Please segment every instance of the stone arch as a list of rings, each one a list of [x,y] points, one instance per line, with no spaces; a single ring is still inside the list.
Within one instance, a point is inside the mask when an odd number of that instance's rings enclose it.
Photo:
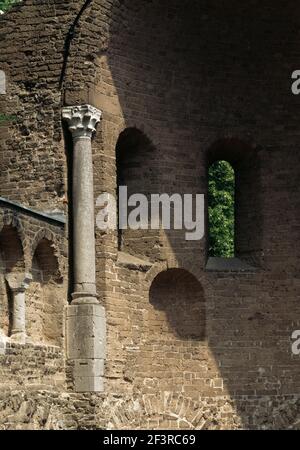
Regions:
[[[233,168],[235,175],[235,235],[234,252],[235,256],[255,266],[260,266],[263,252],[262,245],[262,226],[261,173],[259,153],[259,148],[245,140],[233,137],[227,137],[216,141],[209,147],[206,153],[206,175],[208,184],[208,169],[215,161],[227,161]],[[206,245],[208,250],[208,238]]]

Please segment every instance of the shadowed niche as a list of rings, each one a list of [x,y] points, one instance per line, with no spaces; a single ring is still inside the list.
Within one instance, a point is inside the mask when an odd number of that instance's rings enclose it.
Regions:
[[[50,241],[44,238],[39,243],[35,251],[33,259],[33,277],[34,281],[38,281],[42,283],[48,283],[51,279],[57,282],[61,280],[60,279],[59,268],[57,258],[54,253],[54,249]]]
[[[10,226],[4,226],[0,234],[0,247],[2,254],[3,260],[5,267],[5,271],[8,272],[21,270],[22,272],[24,269],[24,258],[22,244],[16,229]]]
[[[157,189],[157,168],[154,163],[157,157],[156,153],[156,149],[154,145],[147,135],[137,128],[133,127],[128,127],[119,136],[116,146],[117,185],[117,189],[121,186],[126,186],[128,197],[137,193],[143,194],[147,196]],[[119,229],[118,234],[118,249],[143,255],[145,249],[135,249],[133,252],[133,243],[136,243],[136,235],[129,230],[123,230]],[[140,231],[140,235],[144,235],[145,231]],[[119,193],[117,190],[117,195],[119,199]],[[120,211],[118,211],[118,216],[120,215]]]
[[[60,273],[58,261],[53,244],[50,240],[43,238],[39,242],[34,252],[32,263],[32,273],[33,279],[27,297],[27,332],[29,339],[33,342],[39,342],[50,345],[61,345],[62,333],[63,326],[62,322],[63,318],[63,308],[61,292],[61,287],[63,280]]]
[[[13,309],[13,301],[11,289],[10,290],[8,284],[5,280],[5,275],[12,273],[22,273],[25,269],[25,265],[23,247],[17,229],[9,225],[5,225],[2,229],[0,235],[0,255],[1,253],[0,262],[0,328],[4,333],[5,335],[10,336],[11,334],[13,317],[12,313]]]
[[[149,300],[154,309],[153,326],[153,331],[161,334],[163,339],[166,339],[168,335],[172,334],[179,338],[201,340],[205,340],[205,304],[203,290],[201,285],[195,277],[184,269],[169,269],[159,274],[154,280],[150,289]]]

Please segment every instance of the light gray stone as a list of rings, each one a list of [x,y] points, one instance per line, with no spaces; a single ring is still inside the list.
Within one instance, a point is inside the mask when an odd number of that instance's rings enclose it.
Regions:
[[[73,300],[71,305],[67,307],[66,316],[66,330],[67,356],[73,368],[73,379],[76,391],[80,392],[93,391],[103,391],[103,379],[106,337],[106,327],[105,310],[98,302],[96,290],[95,247],[93,172],[92,149],[91,138],[101,117],[101,111],[89,105],[63,108],[63,117],[67,122],[73,138],[73,246],[74,284],[72,296]]]
[[[106,325],[105,310],[103,306],[99,304],[89,305],[91,304],[82,304],[78,305],[70,305],[66,307],[66,330],[67,352],[67,358],[72,364],[73,372],[72,376],[74,381],[75,389],[78,392],[95,391],[100,392],[103,388],[103,382],[100,380],[104,373],[104,366],[106,354]]]

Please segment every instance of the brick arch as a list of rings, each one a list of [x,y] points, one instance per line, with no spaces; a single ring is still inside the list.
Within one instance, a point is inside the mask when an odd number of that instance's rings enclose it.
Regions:
[[[117,158],[120,157],[128,158],[129,157],[139,157],[138,153],[145,150],[149,152],[150,151],[154,150],[154,144],[152,140],[144,130],[135,126],[129,126],[122,130],[119,135],[116,144],[116,154]]]
[[[207,165],[210,165],[216,161],[221,160],[226,160],[234,167],[244,161],[249,160],[255,157],[257,153],[257,147],[254,143],[239,137],[231,136],[217,139],[209,144],[206,151],[206,161]]]
[[[167,270],[168,267],[166,262],[155,262],[157,263],[153,264],[146,274],[145,279],[146,282],[148,286],[148,289],[150,289],[150,287],[153,281],[157,275],[161,272],[165,270]]]
[[[154,423],[156,429],[185,429],[189,430],[206,429],[225,429],[227,424],[230,428],[238,428],[242,425],[233,400],[226,396],[222,396],[215,399],[203,398],[196,400],[188,395],[167,391],[161,391],[154,394],[134,395],[130,398],[113,399],[109,397],[103,405],[103,411],[98,415],[101,417],[109,411],[107,418],[107,429],[128,429],[153,428]]]
[[[159,145],[159,141],[157,138],[157,130],[153,127],[146,123],[142,122],[141,123],[135,118],[134,120],[129,118],[126,122],[126,124],[123,123],[118,129],[117,140],[121,134],[126,130],[137,130],[145,136],[151,141],[152,145],[156,147]]]
[[[161,273],[168,270],[175,269],[183,270],[190,273],[195,279],[197,279],[200,284],[202,284],[202,280],[199,277],[199,267],[198,263],[193,265],[189,264],[188,268],[185,261],[173,261],[171,263],[164,261],[161,262],[155,262],[152,266],[147,272],[145,277],[145,281],[147,284],[148,291],[149,290],[155,278]]]

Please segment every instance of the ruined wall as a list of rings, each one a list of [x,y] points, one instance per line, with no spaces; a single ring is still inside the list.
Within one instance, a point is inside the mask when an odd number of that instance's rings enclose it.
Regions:
[[[1,123],[1,196],[45,211],[66,210],[67,173],[65,152],[61,126],[61,91],[59,86],[64,50],[64,41],[71,19],[76,12],[76,7],[62,2],[26,1],[13,7],[8,13],[1,16],[0,27],[1,40],[0,67],[6,74],[6,95],[0,95],[0,112],[8,117],[7,121]]]
[[[297,118],[299,99],[290,93],[290,76],[298,59],[299,7],[296,1],[273,2],[201,1],[94,0],[81,17],[72,41],[62,86],[59,81],[65,57],[64,46],[66,34],[81,5],[74,1],[26,1],[0,20],[1,33],[14,32],[14,44],[6,38],[0,52],[0,61],[8,75],[9,95],[0,98],[0,105],[9,115],[17,112],[18,118],[3,134],[5,139],[1,146],[1,195],[45,210],[66,209],[66,199],[70,136],[61,129],[61,104],[90,103],[103,111],[103,117],[93,144],[94,158],[95,196],[105,191],[115,193],[117,186],[116,148],[121,133],[127,129],[138,129],[151,143],[151,154],[126,162],[133,189],[143,193],[207,193],[207,167],[217,142],[242,143],[231,152],[242,161],[244,149],[249,148],[257,156],[236,175],[244,180],[243,205],[249,205],[240,209],[240,256],[255,267],[245,272],[237,270],[207,271],[207,233],[201,241],[185,241],[183,231],[129,234],[121,253],[118,249],[118,233],[96,231],[97,283],[100,300],[106,307],[108,327],[105,394],[101,396],[83,396],[75,394],[16,393],[18,400],[16,406],[3,394],[3,427],[71,427],[140,428],[144,427],[257,428],[296,427],[299,408],[299,360],[291,352],[290,333],[299,327],[299,161],[298,142],[300,133]],[[171,278],[153,303],[150,296],[157,276],[168,269],[183,268],[196,282],[198,295],[188,291],[180,277]],[[177,333],[181,325],[188,328],[186,336]],[[37,410],[37,399],[42,399],[44,411]],[[195,312],[200,324],[189,321]],[[92,414],[88,424],[84,417],[91,410]],[[223,155],[221,146],[217,157],[228,157]],[[31,323],[39,317],[33,312]],[[174,319],[183,316],[183,324]],[[175,399],[170,407],[167,398]],[[175,285],[178,292],[171,294]]]
[[[131,163],[131,146],[127,146],[129,171],[134,188],[140,184],[142,193],[207,193],[207,164],[216,157],[236,162],[237,179],[242,192],[238,192],[239,212],[237,227],[239,231],[238,256],[251,263],[254,270],[230,270],[206,271],[207,232],[203,241],[186,242],[182,231],[161,233],[156,241],[151,240],[151,233],[140,233],[123,250],[149,262],[162,261],[159,271],[169,268],[184,268],[199,279],[205,304],[205,342],[198,338],[178,339],[176,332],[170,333],[170,345],[164,346],[164,329],[171,328],[169,317],[153,305],[149,293],[153,279],[141,262],[134,262],[128,254],[126,267],[115,262],[117,246],[116,233],[98,233],[99,272],[103,270],[102,257],[106,257],[105,301],[108,317],[107,389],[112,392],[125,390],[142,395],[148,392],[184,392],[196,399],[204,395],[215,397],[223,394],[253,396],[254,403],[265,395],[299,394],[298,358],[291,353],[291,332],[299,326],[298,248],[299,188],[298,126],[295,119],[298,100],[290,94],[290,78],[295,62],[297,44],[286,40],[287,26],[296,28],[298,6],[293,2],[272,5],[270,1],[259,8],[256,2],[242,6],[233,1],[220,6],[219,2],[140,2],[130,1],[112,9],[107,49],[104,45],[99,52],[94,104],[103,110],[102,135],[95,140],[95,192],[115,191],[115,168],[110,161],[115,157],[120,133],[133,127],[143,132],[156,150],[144,154]],[[236,413],[247,423],[241,404],[236,402]],[[173,363],[174,370],[161,373],[163,363],[168,367]],[[173,297],[174,315],[182,313]],[[160,330],[160,339],[155,340],[154,329]],[[225,143],[214,153],[218,142]],[[70,98],[78,95],[70,90]],[[249,148],[251,157],[244,157]],[[174,286],[170,280],[169,291]]]
[[[0,379],[1,389],[62,389],[65,383],[64,326],[64,309],[67,302],[66,262],[66,244],[64,234],[64,227],[62,223],[47,222],[42,218],[33,217],[26,211],[21,212],[14,210],[13,205],[0,206],[0,250],[2,254],[1,275],[0,310],[0,339],[1,343],[0,356]],[[25,323],[26,339],[24,343],[16,343],[12,334],[13,296],[7,277],[8,273],[14,275],[18,269],[22,271],[33,279],[25,293]],[[40,265],[37,278],[36,268],[33,263],[37,250],[45,240],[52,244],[53,254],[53,259],[47,258],[48,265],[55,261],[57,265],[57,273],[50,271],[54,278],[45,278],[49,273]],[[11,264],[12,260],[6,256],[19,256],[12,261],[17,261],[17,266]],[[20,245],[20,253],[16,253],[16,244]]]
[[[50,390],[62,390],[65,384],[65,369],[63,353],[59,347],[55,346],[45,346],[28,343],[24,344],[25,345],[9,342],[5,345],[5,351],[0,353],[0,362],[1,366],[0,375],[1,391],[10,390],[37,390],[41,389]]]
[[[243,426],[252,429],[299,429],[299,398],[290,395],[256,398],[237,396],[234,402],[230,397],[201,397],[197,403],[190,398],[179,395],[166,393],[161,395],[148,395],[133,397],[121,396],[64,393],[60,394],[53,392],[41,390],[33,392],[18,390],[13,390],[9,393],[0,391],[0,428],[4,430],[25,429],[52,429],[56,430],[69,429],[106,429],[110,430],[147,429],[197,430],[214,429],[239,429]],[[240,410],[244,411],[244,423],[235,411],[235,404],[240,405]]]

